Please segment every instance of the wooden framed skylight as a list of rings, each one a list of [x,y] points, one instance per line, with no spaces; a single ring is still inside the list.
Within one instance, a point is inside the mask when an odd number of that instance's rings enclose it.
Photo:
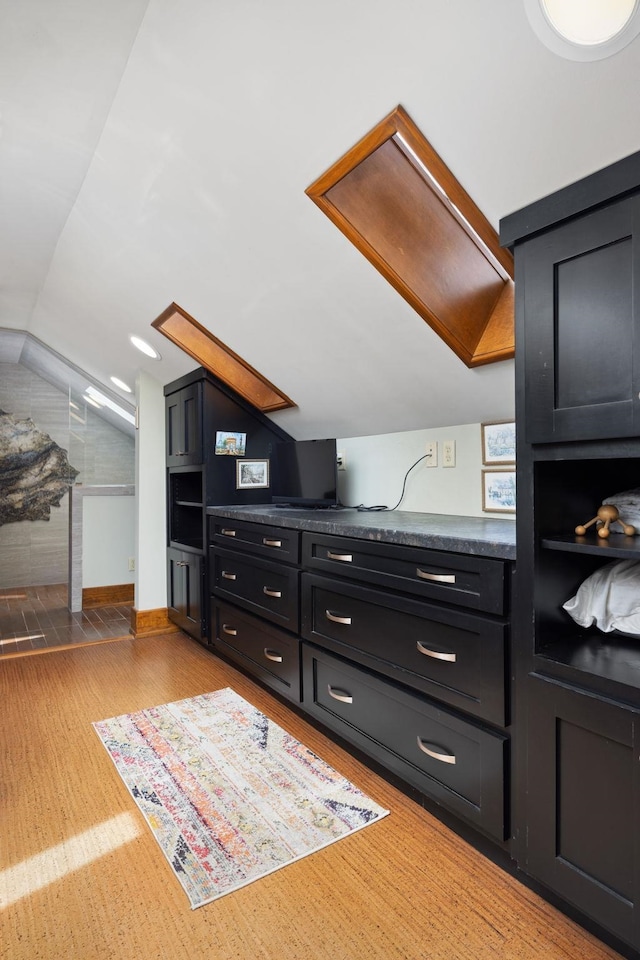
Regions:
[[[271,383],[256,370],[174,302],[150,324],[219,379],[259,410],[266,413],[297,406],[294,402]]]
[[[514,304],[513,259],[510,252],[500,247],[498,234],[400,105],[304,191],[447,344],[469,368],[514,357]]]

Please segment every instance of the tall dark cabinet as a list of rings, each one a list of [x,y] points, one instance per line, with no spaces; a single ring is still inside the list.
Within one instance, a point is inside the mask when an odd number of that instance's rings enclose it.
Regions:
[[[272,460],[276,442],[291,439],[290,435],[203,368],[198,369],[164,387],[165,405],[167,488],[167,601],[169,618],[189,634],[205,644],[210,643],[208,590],[206,508],[215,505],[267,503],[271,500],[270,488],[236,489],[236,467],[239,456],[215,454],[217,431],[247,434],[244,458]]]
[[[501,222],[501,241],[514,250],[516,271],[516,410],[518,434],[517,583],[514,612],[517,664],[514,855],[520,868],[615,944],[640,950],[640,637],[578,626],[562,607],[591,573],[617,559],[640,560],[640,538],[613,533],[608,540],[598,539],[593,526],[580,538],[572,531],[593,517],[604,499],[640,484],[640,152],[509,217]]]

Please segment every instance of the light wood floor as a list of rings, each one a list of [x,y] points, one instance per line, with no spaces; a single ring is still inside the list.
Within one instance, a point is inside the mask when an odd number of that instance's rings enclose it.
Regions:
[[[165,637],[118,641],[0,661],[3,744],[0,763],[1,868],[0,899],[20,898],[0,912],[0,956],[5,960],[305,960],[484,960],[488,958],[531,960],[601,960],[618,956],[462,841],[422,809],[256,685],[180,633]],[[230,685],[391,811],[391,815],[350,837],[194,912],[91,726],[90,722],[216,689]],[[117,829],[110,848],[104,833],[114,817]]]

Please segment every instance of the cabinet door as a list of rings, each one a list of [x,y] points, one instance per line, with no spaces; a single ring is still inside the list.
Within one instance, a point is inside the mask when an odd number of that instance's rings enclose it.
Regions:
[[[530,678],[529,735],[527,872],[621,939],[638,947],[638,825],[640,817],[640,795],[638,787],[638,725],[640,716],[636,711],[544,679]]]
[[[201,640],[205,632],[203,628],[203,556],[170,548],[167,551],[168,617],[190,635]]]
[[[166,458],[167,466],[183,466],[201,463],[203,458],[202,441],[202,383],[195,383],[166,396]]]
[[[639,293],[640,253],[638,249],[640,197],[632,197],[583,216],[525,243],[517,255],[517,278],[524,292],[522,304],[526,321],[524,336],[525,349],[526,439],[531,443],[623,437],[637,434],[640,423],[640,323],[640,307],[634,293]]]

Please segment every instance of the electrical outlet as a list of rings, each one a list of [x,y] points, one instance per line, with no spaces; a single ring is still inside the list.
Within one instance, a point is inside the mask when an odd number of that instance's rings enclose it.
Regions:
[[[346,469],[345,454],[342,452],[337,452],[337,467],[338,471],[345,471]]]
[[[443,443],[443,467],[455,467],[456,463],[455,446],[455,440],[445,440]]]
[[[437,441],[430,441],[426,443],[426,467],[437,467],[438,463],[438,445]]]
[[[128,562],[128,569],[131,573],[135,571],[135,558],[133,557],[129,557]]]

